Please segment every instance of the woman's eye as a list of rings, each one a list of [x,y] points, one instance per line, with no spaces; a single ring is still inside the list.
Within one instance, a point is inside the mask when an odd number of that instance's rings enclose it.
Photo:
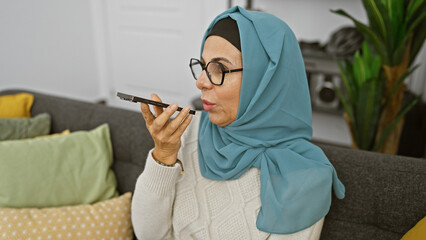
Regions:
[[[214,63],[210,63],[212,64],[209,64],[209,68],[208,71],[212,73],[222,73],[222,70],[219,64]]]

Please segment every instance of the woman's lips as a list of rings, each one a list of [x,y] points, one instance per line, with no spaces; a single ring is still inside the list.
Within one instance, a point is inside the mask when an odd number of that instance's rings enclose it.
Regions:
[[[207,101],[208,100],[201,99],[203,103],[203,109],[206,111],[208,111],[215,107],[215,104]]]

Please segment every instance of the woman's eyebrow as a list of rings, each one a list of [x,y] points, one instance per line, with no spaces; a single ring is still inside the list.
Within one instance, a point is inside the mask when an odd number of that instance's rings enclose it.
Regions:
[[[211,60],[212,61],[220,61],[221,60],[230,64],[233,65],[229,60],[223,57],[216,57]]]
[[[222,57],[216,57],[210,60],[213,61],[223,61],[228,63],[232,65],[234,64],[226,58]],[[205,61],[202,56],[201,59],[202,63],[205,63]]]

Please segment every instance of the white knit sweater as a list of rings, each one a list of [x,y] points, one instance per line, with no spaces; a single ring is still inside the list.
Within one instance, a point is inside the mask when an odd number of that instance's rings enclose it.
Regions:
[[[281,235],[265,233],[257,229],[256,224],[257,215],[261,206],[260,197],[260,169],[254,168],[249,170],[237,180],[225,181],[216,181],[204,178],[200,173],[198,159],[197,144],[200,113],[197,112],[190,125],[182,137],[182,145],[178,157],[183,163],[185,174],[181,174],[181,168],[178,163],[173,167],[162,166],[153,159],[151,150],[148,155],[144,171],[138,178],[132,203],[132,220],[135,233],[139,240],[170,239],[216,239],[221,240],[248,239],[315,240],[319,239],[324,219],[322,219],[309,228],[291,235]]]

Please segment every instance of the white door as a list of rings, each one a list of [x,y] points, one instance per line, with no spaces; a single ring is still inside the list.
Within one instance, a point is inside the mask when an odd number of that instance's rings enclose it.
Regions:
[[[98,56],[103,77],[104,95],[107,95],[108,104],[138,111],[140,105],[122,101],[115,96],[117,91],[136,95],[142,97],[149,98],[152,93],[156,93],[167,103],[177,103],[182,106],[191,105],[191,101],[200,96],[199,90],[195,87],[195,82],[189,68],[189,58],[194,57],[199,57],[201,40],[207,26],[214,16],[226,9],[228,1],[186,0],[182,1],[170,0],[157,0],[153,1],[141,0],[107,0],[94,4],[95,12],[104,11],[97,17],[102,16],[102,20],[97,22],[104,28],[102,37],[97,37],[103,47],[98,51],[106,51]]]

